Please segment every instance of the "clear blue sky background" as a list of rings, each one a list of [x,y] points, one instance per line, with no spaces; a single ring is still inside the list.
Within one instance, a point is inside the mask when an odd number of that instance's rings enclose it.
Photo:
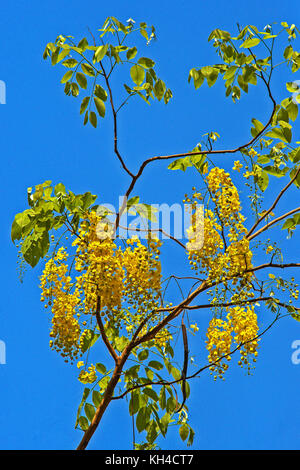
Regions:
[[[2,229],[0,234],[1,272],[0,340],[5,341],[7,349],[7,365],[0,365],[0,449],[74,449],[82,434],[74,429],[75,413],[83,389],[76,379],[76,372],[48,348],[49,320],[39,300],[38,278],[42,267],[28,268],[23,285],[19,281],[16,269],[17,253],[10,240],[10,227],[14,214],[26,208],[26,188],[49,179],[56,183],[62,182],[76,193],[88,191],[98,194],[102,201],[113,202],[117,195],[124,192],[128,183],[112,154],[112,136],[109,118],[99,130],[83,126],[79,113],[79,103],[65,96],[59,81],[63,71],[43,61],[42,54],[46,43],[54,40],[58,34],[70,34],[79,39],[87,34],[87,26],[96,32],[107,16],[113,15],[125,22],[129,17],[156,25],[158,40],[144,53],[157,61],[159,73],[173,91],[174,99],[169,105],[155,104],[150,108],[138,99],[127,107],[120,120],[120,146],[134,169],[143,158],[154,155],[181,152],[192,148],[206,131],[216,130],[222,135],[221,146],[230,147],[243,143],[249,138],[249,124],[252,117],[265,121],[271,109],[263,91],[254,89],[236,105],[224,97],[223,83],[210,90],[205,86],[197,92],[187,82],[187,74],[191,67],[218,62],[213,49],[206,41],[210,31],[216,27],[233,31],[236,23],[255,24],[260,28],[274,21],[299,22],[299,5],[288,9],[282,0],[244,2],[157,0],[150,2],[115,0],[110,7],[108,2],[63,0],[58,3],[16,0],[2,4],[0,19],[0,79],[7,83],[7,104],[0,107]],[[280,321],[262,341],[256,371],[250,378],[241,368],[231,367],[225,382],[214,383],[208,373],[193,381],[190,405],[191,424],[197,430],[193,449],[299,449],[300,437],[299,383],[300,367],[291,363],[291,343],[300,337],[300,324],[290,319]],[[166,165],[157,164],[145,171],[143,182],[135,190],[147,203],[180,202],[184,193],[197,183],[196,174],[166,171]],[[131,447],[131,430],[126,403],[113,403],[91,443],[90,449],[126,449]],[[281,99],[287,96],[285,82],[291,80],[290,72],[282,70],[274,81],[274,94]],[[293,240],[287,242],[283,235],[279,237],[291,259],[300,249],[297,232]],[[170,432],[162,448],[184,449],[177,432]],[[278,213],[297,204],[298,194],[294,189],[278,209]],[[175,250],[168,260],[168,269],[180,272],[179,259]],[[203,327],[207,325],[208,313],[200,311],[192,317]],[[267,324],[271,317],[270,313],[260,310],[260,323]],[[201,364],[206,362],[202,333],[197,347],[202,351]],[[223,156],[219,161],[230,167],[233,161]],[[299,123],[295,124],[295,135],[299,130]],[[272,201],[272,190],[267,199]]]

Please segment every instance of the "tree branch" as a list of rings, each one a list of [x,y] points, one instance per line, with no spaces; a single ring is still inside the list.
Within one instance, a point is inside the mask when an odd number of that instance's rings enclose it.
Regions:
[[[294,176],[290,181],[280,192],[275,200],[271,206],[255,223],[249,231],[247,235],[246,234],[246,238],[249,238],[252,233],[254,232],[255,228],[259,225],[261,221],[265,219],[269,214],[276,206],[279,201],[283,195],[296,179],[298,175],[300,172],[300,167],[299,167],[296,172]]]
[[[295,213],[300,211],[300,207],[297,208],[292,210],[282,215],[275,219],[274,219],[268,223],[260,229],[248,237],[249,241],[268,229],[273,225],[287,217]]]
[[[106,335],[103,323],[101,317],[100,313],[101,307],[101,299],[99,295],[97,297],[97,306],[95,314],[96,316],[97,322],[101,335],[102,339],[108,350],[110,354],[117,364],[120,359],[120,358],[109,341]]]

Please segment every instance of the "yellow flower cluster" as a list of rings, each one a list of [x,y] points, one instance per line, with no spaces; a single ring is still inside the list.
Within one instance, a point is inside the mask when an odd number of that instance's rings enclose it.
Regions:
[[[88,371],[82,370],[79,374],[78,380],[82,383],[84,384],[93,383],[97,380],[97,376],[95,367],[92,363],[90,367],[88,367]]]
[[[241,366],[246,365],[250,370],[250,356],[255,363],[256,361],[258,343],[257,332],[258,334],[257,316],[252,307],[242,307],[238,306],[230,309],[225,320],[213,318],[210,322],[207,332],[207,337],[206,346],[209,353],[208,359],[211,364],[210,371],[215,373],[214,378],[223,378],[223,375],[228,368],[228,364],[224,360],[231,361],[230,353],[233,340],[238,345],[242,345],[240,349],[241,358],[238,364]]]
[[[204,231],[203,244],[201,248],[197,250],[197,243],[195,248],[195,241],[196,237],[194,234],[197,230],[193,224],[193,218],[191,227],[188,230],[189,241],[187,245],[188,255],[192,269],[198,270],[198,266],[201,265],[201,272],[205,271],[207,275],[215,267],[212,262],[220,253],[224,246],[223,241],[219,233],[221,226],[217,223],[217,219],[211,210],[206,210],[204,220]]]
[[[212,198],[218,207],[219,215],[223,223],[228,226],[233,224],[231,223],[237,219],[237,215],[241,208],[238,191],[232,182],[229,173],[225,172],[225,170],[214,166],[207,176],[207,182],[210,193],[212,194]]]
[[[249,247],[249,242],[244,236],[247,231],[244,225],[245,217],[240,213],[241,207],[239,196],[237,189],[232,182],[230,175],[220,168],[214,167],[209,173],[206,178],[208,188],[211,198],[215,205],[215,210],[206,209],[203,222],[204,226],[204,239],[200,248],[190,243],[194,241],[195,237],[191,240],[191,236],[197,231],[195,227],[195,218],[191,217],[191,226],[188,230],[189,242],[187,246],[189,260],[192,268],[208,277],[209,280],[219,280],[228,277],[236,276],[251,267],[252,254]],[[194,203],[196,199],[202,198],[199,193],[195,192],[190,200]],[[226,234],[228,238],[229,245],[225,247]]]
[[[215,377],[222,377],[228,366],[232,342],[242,344],[240,365],[249,364],[249,356],[257,354],[257,341],[251,341],[257,334],[258,329],[256,315],[251,307],[235,307],[227,310],[227,315],[225,319],[221,319],[218,305],[228,302],[228,295],[232,303],[246,301],[254,296],[251,281],[252,276],[251,272],[247,272],[252,266],[252,253],[249,245],[249,241],[245,236],[247,230],[244,225],[245,218],[241,213],[241,205],[238,191],[227,172],[223,169],[214,166],[205,178],[209,196],[209,200],[215,207],[211,210],[208,206],[205,210],[203,223],[204,227],[204,238],[202,246],[198,248],[188,243],[187,248],[190,265],[198,274],[202,274],[208,284],[215,287],[210,290],[211,304],[216,306],[216,314],[208,326],[206,347],[209,353],[208,359],[211,364],[211,371],[215,373]],[[202,196],[193,188],[194,194],[188,199],[195,213],[196,201],[203,200]],[[195,228],[195,218],[192,217],[189,234],[193,235]],[[242,166],[239,161],[235,161],[235,169],[239,170]]]
[[[228,246],[227,252],[230,259],[230,263],[228,273],[230,277],[239,276],[237,275],[243,274],[246,270],[250,268],[252,264],[252,253],[249,247],[249,240],[244,237],[243,239],[233,242]],[[244,277],[250,277],[245,274]],[[233,279],[233,282],[237,280]]]
[[[80,302],[80,294],[78,285],[72,293],[72,287],[71,277],[67,275],[68,269],[68,265],[65,263],[67,259],[67,254],[64,248],[60,248],[55,256],[47,262],[43,273],[41,277],[41,285],[42,293],[41,300],[45,302],[46,298],[51,305],[53,317],[52,318],[52,329],[50,333],[51,340],[49,345],[60,353],[65,358],[69,357],[72,360],[77,357],[79,350],[80,327],[77,316],[76,309]]]
[[[63,357],[68,357],[73,361],[82,350],[82,346],[86,341],[86,335],[90,335],[90,330],[83,328],[82,333],[79,321],[81,313],[93,316],[96,311],[98,297],[100,300],[100,313],[106,322],[117,328],[135,327],[141,323],[145,317],[159,306],[161,287],[161,267],[159,259],[159,249],[161,242],[155,239],[149,238],[146,247],[138,237],[127,240],[126,248],[121,249],[112,238],[98,237],[98,229],[102,219],[94,212],[90,212],[79,230],[79,237],[72,243],[76,248],[74,270],[78,275],[74,280],[68,275],[67,254],[65,248],[60,248],[56,256],[48,261],[41,277],[42,301],[51,301],[52,307],[52,330],[50,334],[53,339],[51,346],[61,353]],[[151,318],[152,323],[157,319],[157,315]],[[82,326],[86,326],[86,321],[82,321]]]
[[[166,346],[167,342],[168,342],[173,339],[172,335],[170,333],[167,328],[163,328],[156,336],[155,339],[155,343],[162,348]]]
[[[236,306],[236,307],[230,309],[229,316],[231,320],[232,329],[235,334],[235,340],[236,344],[243,344],[240,350],[241,354],[241,360],[238,365],[245,365],[250,366],[249,358],[252,354],[254,356],[253,361],[254,363],[256,360],[258,343],[258,339],[254,339],[257,335],[258,331],[257,316],[254,310],[254,308],[249,306],[245,307]]]
[[[234,165],[232,169],[235,171],[241,172],[240,171],[240,170],[243,166],[243,164],[238,160],[236,161],[234,161]]]
[[[207,337],[206,346],[209,353],[208,358],[209,362],[213,364],[210,368],[211,371],[216,373],[215,378],[221,378],[228,367],[228,364],[224,360],[230,361],[231,359],[230,353],[232,340],[232,331],[230,323],[227,322],[221,319],[212,318],[209,324],[207,332]],[[225,355],[224,359],[221,360],[219,359]]]

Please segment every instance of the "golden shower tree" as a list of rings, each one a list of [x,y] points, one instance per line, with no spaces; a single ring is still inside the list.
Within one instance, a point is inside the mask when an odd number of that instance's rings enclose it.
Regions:
[[[156,99],[167,104],[173,95],[157,73],[154,60],[139,54],[134,37],[141,34],[148,46],[155,37],[155,29],[144,23],[137,24],[131,19],[124,25],[116,18],[108,17],[97,34],[76,42],[72,36],[59,36],[45,47],[44,58],[65,70],[61,79],[66,95],[81,99],[80,110],[84,125],[89,124],[96,128],[108,109],[112,116],[115,155],[130,182],[123,203],[114,215],[106,206],[95,204],[97,196],[90,193],[76,195],[61,183],[53,185],[48,181],[28,189],[28,208],[15,216],[12,228],[12,241],[18,240],[22,259],[33,267],[44,257],[45,262],[40,284],[42,301],[51,313],[50,346],[67,361],[78,366],[78,378],[85,386],[75,425],[84,432],[77,449],[85,449],[97,428],[105,411],[114,401],[128,398],[129,410],[138,432],[143,433],[143,442],[134,444],[136,449],[155,449],[158,435],[165,436],[170,425],[178,425],[180,437],[191,446],[195,432],[190,425],[187,405],[191,380],[209,368],[213,379],[223,379],[231,361],[237,356],[239,365],[249,371],[256,363],[260,338],[280,319],[287,316],[300,321],[297,286],[290,269],[300,267],[300,262],[286,262],[290,253],[283,253],[275,239],[282,228],[290,238],[300,221],[300,208],[293,205],[287,213],[276,214],[279,201],[293,188],[300,188],[300,147],[293,140],[291,123],[297,118],[298,86],[292,82],[286,83],[288,97],[279,103],[271,90],[271,77],[280,66],[287,66],[295,73],[300,67],[300,54],[293,47],[299,30],[293,25],[267,26],[262,31],[251,25],[238,29],[235,36],[217,28],[208,36],[218,56],[219,63],[190,70],[188,80],[198,89],[206,81],[211,88],[218,79],[224,79],[226,96],[238,101],[251,85],[264,86],[270,105],[269,119],[264,123],[253,117],[250,139],[236,148],[216,149],[217,132],[208,131],[202,144],[181,154],[152,156],[142,161],[136,173],[123,157],[118,142],[118,119],[126,103],[137,97],[149,104]],[[160,237],[164,229],[151,230],[155,214],[151,205],[142,204],[135,192],[136,183],[142,179],[145,169],[157,164],[168,164],[169,170],[197,171],[199,184],[183,196],[190,209],[190,225],[187,244],[169,234],[170,242],[180,245],[192,272],[188,275],[169,273],[168,266],[161,266],[160,253],[164,246]],[[207,309],[211,315],[206,334],[207,363],[197,370],[189,371],[191,334],[197,336],[199,329],[196,323],[190,324],[188,312]],[[137,212],[146,222],[146,230],[130,227],[132,235],[126,241],[120,237],[121,219],[126,212]],[[114,93],[110,80],[121,68],[129,70],[128,83]],[[169,297],[169,283],[173,278],[181,287],[184,299],[174,305]],[[263,329],[259,329],[257,316],[265,308],[272,310],[273,321]],[[94,364],[89,362],[90,350],[96,351],[101,340],[108,353]],[[233,159],[231,174],[216,164],[214,158],[221,154]],[[270,206],[264,205],[264,194],[268,191],[269,179],[277,191]],[[242,208],[240,197],[241,190],[248,195],[248,204]],[[286,42],[281,58],[274,45]],[[173,346],[178,339],[183,347]]]

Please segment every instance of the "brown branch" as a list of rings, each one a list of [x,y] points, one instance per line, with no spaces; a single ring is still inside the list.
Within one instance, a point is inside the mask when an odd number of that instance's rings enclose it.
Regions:
[[[270,267],[273,268],[281,268],[281,269],[293,267],[300,267],[300,263],[291,263],[281,264],[275,263],[269,262],[271,263],[266,263],[256,266],[245,271],[245,273],[251,272],[255,272],[255,271]]]
[[[181,242],[177,239],[160,228],[156,229],[144,229],[133,227],[127,227],[119,225],[119,228],[126,230],[134,231],[139,232],[150,232],[150,233],[154,232],[158,232],[163,234],[169,238],[170,239],[174,241],[186,250],[186,246]]]
[[[204,280],[201,285],[197,288],[185,299],[181,303],[174,307],[172,309],[169,315],[166,317],[157,325],[141,337],[136,339],[134,343],[134,347],[135,347],[144,342],[153,339],[159,331],[171,321],[177,317],[185,308],[188,305],[202,292],[210,287]]]
[[[189,354],[188,347],[188,343],[186,327],[184,323],[182,317],[182,333],[184,349],[184,362],[181,376],[182,382],[181,387],[182,385],[182,390],[183,398],[182,402],[180,406],[176,411],[178,414],[182,409],[186,401],[187,397],[186,390],[186,381],[188,362],[188,352]]]
[[[118,362],[120,358],[109,341],[106,335],[103,323],[101,317],[100,313],[101,307],[101,299],[99,295],[97,297],[97,305],[95,314],[97,321],[98,326],[101,334],[102,339],[108,350],[110,354],[116,363]]]
[[[206,304],[198,305],[186,306],[185,309],[190,310],[194,310],[211,308],[218,307],[227,307],[232,306],[249,304],[261,301],[266,301],[272,299],[272,297],[259,297],[257,298],[252,298],[247,300],[241,301],[224,303],[214,304]],[[168,307],[166,308],[160,308],[156,310],[158,311],[169,311],[176,307]]]
[[[279,319],[283,317],[277,315],[273,321],[259,334],[249,340],[241,343],[234,349],[228,353],[219,357],[216,361],[212,363],[208,363],[208,364],[200,368],[198,371],[191,375],[186,377],[186,381],[187,380],[197,377],[200,373],[213,366],[218,364],[221,361],[227,357],[232,355],[240,349],[245,345],[250,343],[258,339],[264,335]],[[138,384],[132,387],[131,387],[121,394],[112,398],[112,400],[122,399],[129,393],[136,389],[141,388],[152,385],[160,385],[164,386],[179,383],[182,381],[182,378],[178,379],[171,381],[166,381],[162,380],[143,384]]]
[[[109,342],[105,341],[106,336],[100,315],[100,307],[98,310],[98,301],[96,315],[102,338],[115,360],[116,365],[101,402],[96,411],[91,423],[85,432],[77,449],[81,450],[85,449],[97,428],[108,405],[114,397],[113,396],[114,390],[120,378],[124,366],[133,348],[144,342],[154,338],[157,333],[167,324],[179,315],[198,295],[209,287],[205,280],[202,284],[177,306],[173,308],[169,315],[151,330],[139,338],[138,335],[142,329],[142,324],[146,323],[147,319],[145,319],[136,331],[132,339],[123,352],[121,356],[117,356]],[[117,114],[114,106],[112,92],[107,75],[101,62],[100,63],[109,93],[111,109],[112,109],[114,125],[114,150],[124,170],[132,179],[124,198],[122,206],[117,214],[115,224],[115,231],[118,228],[121,215],[126,208],[126,202],[128,197],[131,193],[147,165],[155,161],[161,161],[195,155],[201,155],[205,154],[214,155],[232,154],[240,151],[252,145],[264,132],[271,123],[276,109],[276,103],[271,93],[269,85],[264,79],[269,95],[273,103],[273,109],[270,117],[264,128],[253,138],[249,142],[234,149],[201,151],[161,156],[156,156],[145,160],[141,165],[138,171],[135,175],[128,169],[118,150],[117,121]],[[236,350],[240,348],[240,344]]]
[[[263,76],[263,80],[267,88],[269,96],[273,104],[273,108],[269,120],[260,132],[248,142],[233,149],[217,150],[212,150],[193,152],[187,152],[183,153],[166,155],[162,156],[155,156],[147,159],[141,164],[139,169],[137,173],[132,176],[132,180],[128,188],[124,198],[123,203],[116,217],[115,227],[115,231],[118,229],[120,218],[126,207],[126,201],[133,190],[138,179],[139,179],[147,165],[155,161],[161,161],[189,156],[202,155],[214,155],[233,154],[238,152],[254,144],[258,138],[262,135],[271,123],[275,114],[276,108],[276,103],[272,95],[269,84],[265,80]]]
[[[109,81],[109,79],[107,75],[103,65],[101,61],[100,64],[109,93],[110,104],[111,106],[113,116],[114,130],[114,151],[118,158],[123,168],[132,178],[134,177],[133,173],[129,170],[124,161],[118,149],[118,142],[117,121],[117,113],[114,106],[113,97],[111,87]]]
[[[255,223],[249,231],[246,237],[247,238],[249,238],[252,233],[254,232],[255,228],[259,225],[261,221],[265,219],[269,214],[276,206],[279,201],[283,195],[296,179],[298,175],[300,172],[300,167],[299,167],[294,176],[290,181],[280,192],[275,200],[271,206]]]
[[[263,232],[270,228],[273,225],[287,217],[295,213],[300,211],[300,207],[297,208],[292,210],[282,215],[271,221],[264,226],[260,229],[248,237],[249,240],[251,240],[262,233]]]

